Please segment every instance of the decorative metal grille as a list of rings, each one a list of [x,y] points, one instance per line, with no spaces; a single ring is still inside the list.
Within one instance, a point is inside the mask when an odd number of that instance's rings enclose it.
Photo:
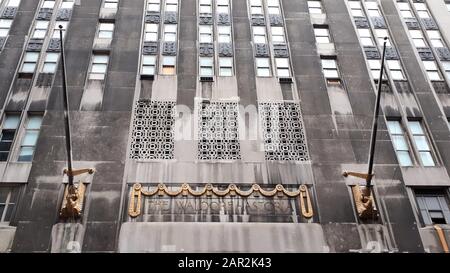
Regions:
[[[135,159],[173,159],[174,147],[174,131],[173,131],[175,120],[175,102],[163,102],[159,101],[139,100],[135,109],[132,133],[132,141],[131,145],[130,158]]]
[[[259,103],[259,111],[263,133],[265,156],[266,161],[267,160],[300,161],[307,161],[309,158],[300,107],[299,103],[289,102],[282,103]]]
[[[241,159],[238,129],[238,102],[206,102],[204,101],[199,103],[197,108],[198,120],[198,159],[203,160],[236,160]]]

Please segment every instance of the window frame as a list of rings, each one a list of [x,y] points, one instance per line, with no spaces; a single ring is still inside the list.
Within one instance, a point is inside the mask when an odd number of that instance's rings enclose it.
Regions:
[[[448,188],[417,188],[413,190],[415,202],[418,214],[420,219],[423,226],[430,226],[437,223],[433,221],[433,218],[430,212],[441,212],[443,217],[442,219],[447,223],[445,224],[450,224],[450,203],[449,199]],[[426,198],[432,198],[436,198],[441,210],[435,210],[429,208],[427,203]]]
[[[391,142],[393,146],[398,162],[401,167],[413,167],[415,164],[414,159],[412,155],[412,147],[409,142],[409,138],[405,129],[402,124],[401,120],[395,119],[387,119],[386,123]],[[393,131],[390,125],[395,122],[400,130],[399,132]],[[399,156],[400,152],[403,155],[408,155],[408,164],[404,164],[403,157]],[[398,142],[400,138],[403,143],[404,148],[400,148],[400,146]]]
[[[16,161],[19,162],[32,162],[34,157],[39,138],[43,120],[43,114],[37,114],[33,113],[28,115],[24,124],[23,131],[21,136],[21,140],[19,148],[17,152]],[[21,155],[24,148],[26,149],[30,148],[34,151],[32,151],[30,160],[25,160],[21,159],[22,155]],[[25,143],[27,139],[27,133],[29,133],[30,132],[34,132],[36,133],[35,140],[33,144],[29,144]],[[39,126],[36,128],[29,128],[31,120],[36,117],[40,117]]]

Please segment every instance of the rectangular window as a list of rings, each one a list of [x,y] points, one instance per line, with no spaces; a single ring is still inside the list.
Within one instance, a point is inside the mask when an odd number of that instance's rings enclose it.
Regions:
[[[430,15],[426,6],[424,3],[414,3],[414,5],[420,18],[430,18]]]
[[[114,23],[100,23],[99,25],[98,38],[112,39],[114,30]]]
[[[212,57],[200,57],[199,60],[199,68],[200,76],[213,76],[214,74],[214,61]]]
[[[391,46],[389,33],[388,32],[386,29],[375,29],[375,34],[379,43],[379,44],[381,47],[384,43],[384,38],[386,37],[388,38],[386,42],[386,46]]]
[[[368,11],[368,15],[371,17],[380,17],[382,16],[378,6],[378,3],[376,2],[368,2],[366,1],[365,3]]]
[[[118,5],[118,0],[105,0],[104,3],[103,7],[106,8],[117,9]]]
[[[450,214],[448,196],[445,190],[437,190],[426,189],[422,190],[415,190],[415,194],[417,203],[424,225],[443,224],[450,224]]]
[[[160,0],[148,0],[147,5],[147,11],[156,12],[160,12]]]
[[[378,80],[380,76],[381,67],[381,63],[380,60],[375,59],[371,59],[367,61],[369,62],[368,63],[371,71],[372,76],[374,80]]]
[[[92,64],[89,79],[96,80],[104,80],[106,75],[109,58],[109,56],[108,55],[98,54],[94,54],[92,58]]]
[[[404,2],[398,2],[398,7],[400,11],[401,16],[404,18],[413,18],[416,16],[414,16],[408,3]]]
[[[144,75],[153,75],[155,74],[156,66],[156,56],[148,55],[143,55],[142,58],[142,67],[141,74]]]
[[[219,26],[217,27],[218,33],[218,42],[221,43],[231,43],[232,40],[231,35],[231,27],[229,26]]]
[[[324,76],[328,79],[330,78],[333,79],[339,78],[339,75],[336,60],[334,59],[321,59],[321,62]]]
[[[267,0],[268,12],[268,14],[280,14],[280,11],[279,0]]]
[[[413,165],[409,150],[409,146],[406,139],[405,134],[400,121],[394,120],[388,120],[387,123],[388,130],[391,136],[391,139],[398,159],[400,166],[411,166]]]
[[[9,7],[18,7],[20,3],[20,0],[9,0],[6,6]]]
[[[212,26],[210,25],[200,25],[199,28],[199,42],[202,43],[212,43],[213,40],[212,35]]]
[[[259,43],[264,44],[267,42],[266,37],[266,30],[264,26],[253,26],[253,39],[254,43]]]
[[[450,3],[447,3],[446,6],[448,11],[450,12]]]
[[[256,58],[255,60],[256,64],[257,76],[260,77],[269,77],[271,76],[270,67],[270,63],[269,58]]]
[[[372,40],[372,35],[369,29],[364,28],[360,28],[358,29],[357,29],[361,42],[363,46],[373,46],[375,45],[373,39]]]
[[[65,0],[67,1],[63,1],[60,8],[63,9],[72,9],[74,4],[75,3],[71,0]]]
[[[14,139],[20,120],[20,115],[16,114],[6,114],[3,124],[1,133],[0,146],[0,161],[7,161]]]
[[[219,76],[232,76],[233,74],[233,58],[231,57],[220,57],[219,60]]]
[[[39,53],[35,52],[26,52],[25,54],[23,63],[21,68],[21,72],[24,73],[34,73],[39,56]]]
[[[174,56],[163,56],[162,63],[162,74],[165,75],[175,75],[176,72],[175,67],[176,61],[176,57]]]
[[[431,151],[427,138],[423,129],[420,121],[408,121],[408,126],[413,136],[414,142],[418,150],[423,166],[435,166],[435,163],[431,153]]]
[[[16,186],[0,186],[0,223],[6,223],[8,224],[12,219],[15,208],[18,200],[19,194],[19,190],[20,188]]]
[[[358,1],[349,1],[348,4],[349,4],[352,16],[357,17],[365,17],[364,12],[363,14],[361,3]]]
[[[322,28],[314,27],[314,32],[316,43],[321,44],[325,43],[329,43],[331,42],[330,38],[329,29],[327,28]]]
[[[0,37],[6,37],[8,34],[12,24],[13,20],[9,19],[0,19]]]
[[[442,80],[441,76],[439,72],[435,61],[422,61],[428,76],[431,81],[438,81]]]
[[[442,64],[445,70],[445,73],[448,79],[450,80],[450,63],[449,61],[445,61],[443,62],[442,63]]]
[[[404,74],[401,67],[400,61],[396,60],[387,60],[387,65],[388,67],[393,80],[405,80]]]
[[[66,29],[67,31],[68,22],[66,21],[57,21],[56,20],[55,25],[53,32],[52,38],[60,39],[60,31],[59,27],[60,25],[63,26],[62,30],[63,34],[63,38],[65,37]]]
[[[59,56],[59,53],[47,53],[45,58],[41,73],[47,73],[52,74],[56,72],[57,64]]]
[[[201,13],[212,13],[212,1],[210,0],[199,0],[199,6],[200,4],[199,11]]]
[[[322,8],[321,2],[319,1],[309,1],[307,2],[308,6],[308,9],[310,14],[321,14],[323,13]]]
[[[444,47],[444,46],[441,35],[440,35],[439,31],[435,30],[427,30],[428,37],[430,38],[430,41],[433,47]]]
[[[166,0],[165,11],[172,12],[177,12],[178,4],[178,0]]]
[[[229,12],[229,0],[218,0],[216,1],[217,5],[216,11],[218,14],[223,13],[228,14]]]
[[[272,43],[277,44],[283,44],[287,41],[285,41],[284,28],[282,27],[271,27],[271,31]]]
[[[152,24],[146,23],[145,26],[144,41],[151,41],[155,42],[158,41],[158,31],[159,25],[157,24]]]
[[[31,115],[28,119],[26,127],[25,132],[20,149],[18,160],[20,162],[30,162],[32,161],[39,134],[42,121],[42,116],[35,115]]]
[[[177,25],[170,24],[166,24],[165,26],[164,24],[164,41],[167,42],[175,42],[177,38]]]
[[[264,14],[262,5],[262,1],[260,0],[250,0],[250,5],[251,13],[252,15],[257,14],[261,15]]]
[[[54,5],[55,5],[55,1],[44,1],[43,6],[42,4],[42,8],[46,8],[53,9]]]
[[[45,38],[49,24],[49,22],[47,21],[36,21],[35,28],[33,33],[32,38],[38,39],[42,39]]]
[[[277,75],[279,77],[290,77],[289,59],[287,58],[275,58],[275,60]]]
[[[427,46],[424,39],[422,32],[419,30],[409,30],[409,32],[413,40],[415,47],[427,47]]]

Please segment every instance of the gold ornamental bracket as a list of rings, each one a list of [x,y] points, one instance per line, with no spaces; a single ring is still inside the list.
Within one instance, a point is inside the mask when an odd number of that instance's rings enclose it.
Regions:
[[[373,219],[378,217],[378,213],[375,204],[371,187],[358,185],[351,186],[352,193],[357,213],[359,218],[364,220],[367,219]],[[370,180],[374,177],[374,174],[361,173],[357,172],[349,172],[345,171],[342,175],[346,177],[352,176],[353,177],[364,179],[365,181]]]
[[[138,217],[141,213],[141,206],[142,196],[153,196],[155,195],[162,196],[166,195],[171,197],[175,197],[179,195],[186,196],[190,195],[195,197],[199,197],[204,195],[209,196],[214,195],[220,197],[224,197],[228,195],[233,196],[248,197],[252,195],[252,194],[256,196],[261,195],[265,197],[284,196],[291,197],[299,197],[299,203],[303,217],[308,219],[314,217],[313,208],[307,185],[300,185],[298,190],[290,191],[284,188],[284,186],[280,184],[276,185],[273,190],[266,190],[257,184],[253,184],[249,190],[242,190],[234,184],[229,184],[227,188],[222,190],[210,184],[206,184],[201,190],[193,190],[188,183],[183,183],[179,189],[173,190],[168,189],[166,185],[161,183],[157,185],[154,189],[147,191],[143,190],[142,185],[138,183],[135,183],[132,188],[130,196],[129,207],[128,213],[130,217]]]
[[[63,172],[66,176],[71,175],[75,177],[78,176],[82,176],[78,181],[72,185],[65,185],[64,196],[62,204],[60,211],[60,218],[65,219],[79,219],[82,215],[85,196],[87,179],[85,175],[91,175],[96,171],[90,167],[85,169],[78,169],[74,170],[70,173],[66,168]]]

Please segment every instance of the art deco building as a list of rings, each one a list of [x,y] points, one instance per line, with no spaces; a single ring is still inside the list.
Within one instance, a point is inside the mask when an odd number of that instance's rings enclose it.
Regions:
[[[42,0],[0,0],[0,252],[448,252],[450,241],[450,124],[450,2],[445,0]],[[63,27],[64,52],[67,78],[74,180],[78,199],[74,198],[68,188],[66,141],[63,101],[62,59],[59,26]],[[376,95],[381,86],[381,105],[374,158],[375,164],[370,197],[361,199],[365,179],[350,175],[355,172],[367,173]],[[384,37],[387,37],[383,78],[380,83]]]

